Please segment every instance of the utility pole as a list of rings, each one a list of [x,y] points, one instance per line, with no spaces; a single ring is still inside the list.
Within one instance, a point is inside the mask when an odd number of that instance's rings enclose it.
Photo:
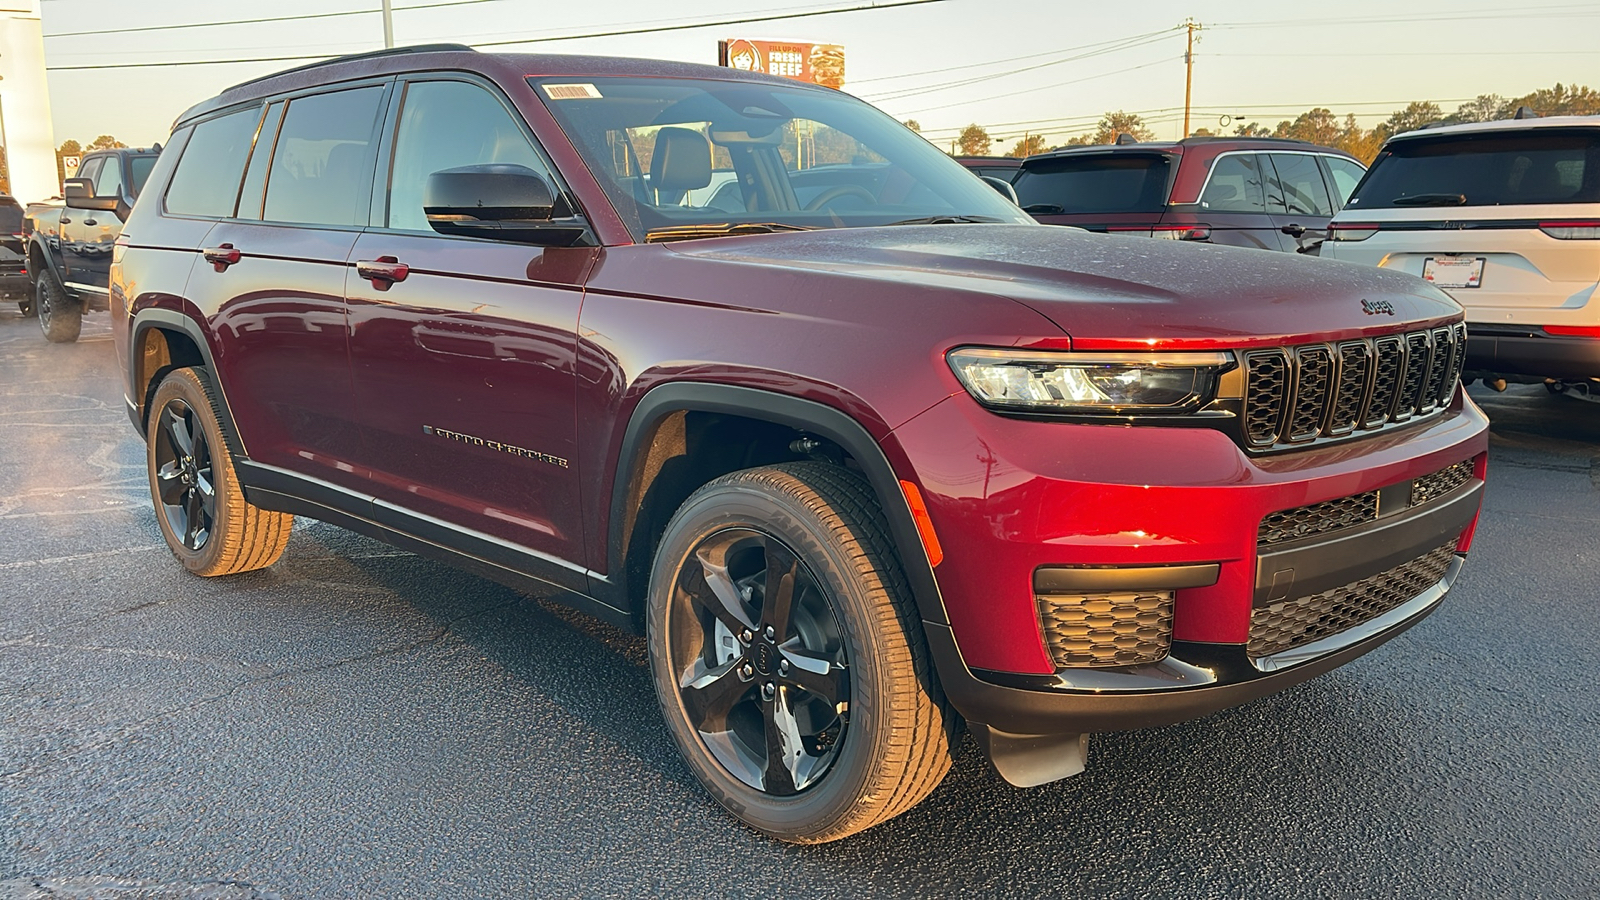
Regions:
[[[386,49],[393,48],[394,44],[393,33],[391,0],[382,0],[382,9],[384,40],[384,45]]]
[[[1184,23],[1187,33],[1187,45],[1185,57],[1186,69],[1186,80],[1184,114],[1183,138],[1189,137],[1190,131],[1191,107],[1192,99],[1193,49],[1196,31],[1201,29],[1202,25],[1191,18]]]

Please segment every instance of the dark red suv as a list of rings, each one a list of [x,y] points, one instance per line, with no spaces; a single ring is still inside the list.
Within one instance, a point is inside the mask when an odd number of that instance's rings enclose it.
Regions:
[[[1012,180],[1020,205],[1042,223],[1077,226],[1093,231],[1287,251],[1313,251],[1325,237],[1328,221],[1344,204],[1366,169],[1344,151],[1293,140],[1242,138],[1191,138],[1175,142],[1133,142],[1063,149],[1028,157]]]
[[[1040,227],[946,155],[877,110],[837,91],[728,69],[614,58],[484,54],[439,45],[336,60],[242,84],[183,113],[116,247],[110,287],[130,417],[146,439],[155,517],[175,556],[195,574],[220,575],[272,565],[290,539],[291,515],[314,516],[553,598],[644,634],[666,725],[704,786],[740,820],[787,841],[832,841],[911,808],[940,782],[963,724],[1008,782],[1033,786],[1082,771],[1087,733],[1180,722],[1287,687],[1363,654],[1434,611],[1462,567],[1482,494],[1487,421],[1457,385],[1464,337],[1459,306],[1416,277],[1304,259]],[[739,189],[714,206],[695,201],[726,171]]]

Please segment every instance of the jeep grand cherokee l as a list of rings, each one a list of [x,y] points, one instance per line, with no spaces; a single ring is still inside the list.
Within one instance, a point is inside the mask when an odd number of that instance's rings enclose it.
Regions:
[[[130,416],[145,438],[155,518],[178,561],[201,576],[268,567],[286,547],[293,514],[329,521],[565,602],[647,636],[651,671],[667,727],[699,780],[738,819],[787,841],[831,841],[909,809],[940,783],[962,721],[1008,782],[1038,785],[1082,770],[1088,733],[1182,721],[1282,689],[1361,655],[1435,610],[1463,565],[1482,495],[1487,421],[1460,389],[1461,308],[1414,276],[1312,260],[1041,227],[912,131],[842,92],[726,69],[657,61],[484,53],[435,46],[336,60],[242,84],[182,114],[117,247],[110,288]],[[720,168],[736,171],[742,192],[735,211],[682,203]]]
[[[1544,383],[1555,392],[1577,382],[1587,390],[1600,379],[1600,304],[1594,297],[1600,282],[1600,115],[1505,120],[1426,129],[1394,136],[1385,144],[1348,206],[1334,221],[1322,255],[1419,275],[1447,292],[1465,307],[1470,329],[1466,375],[1504,386],[1502,379]]]

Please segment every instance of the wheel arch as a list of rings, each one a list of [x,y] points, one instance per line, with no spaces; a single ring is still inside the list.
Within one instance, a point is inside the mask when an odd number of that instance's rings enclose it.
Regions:
[[[749,387],[706,383],[677,382],[653,388],[640,399],[628,421],[615,464],[607,529],[608,585],[594,586],[610,596],[614,605],[641,612],[642,594],[648,580],[649,564],[662,529],[683,498],[704,482],[749,465],[741,465],[722,471],[709,468],[683,480],[676,491],[652,492],[671,460],[687,454],[671,452],[684,447],[687,419],[696,413],[727,416],[793,435],[811,436],[834,446],[855,463],[877,497],[923,620],[941,623],[948,621],[932,569],[898,478],[884,452],[864,426],[843,411],[815,401]],[[757,459],[752,465],[770,464],[777,459]]]
[[[59,283],[63,283],[60,267],[54,255],[50,253],[42,238],[36,232],[29,241],[27,249],[27,266],[30,283],[35,284],[41,272],[48,272]]]
[[[239,458],[247,458],[213,358],[209,341],[202,325],[183,313],[167,309],[153,308],[139,311],[131,325],[127,376],[135,406],[131,411],[135,424],[142,436],[147,432],[150,401],[164,372],[173,368],[192,366],[203,367],[209,371],[213,388],[221,398],[220,425],[229,451]]]

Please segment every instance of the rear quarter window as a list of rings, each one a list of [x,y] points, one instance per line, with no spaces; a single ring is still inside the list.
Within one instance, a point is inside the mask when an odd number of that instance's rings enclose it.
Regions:
[[[261,107],[256,107],[200,123],[194,129],[167,190],[165,203],[168,213],[209,217],[224,217],[233,215],[245,164],[261,115]]]
[[[1476,206],[1533,205],[1600,202],[1600,130],[1543,129],[1514,134],[1497,133],[1441,136],[1435,139],[1422,138],[1393,142],[1379,157],[1347,206],[1353,209],[1376,209],[1419,206]]]
[[[1170,180],[1171,160],[1164,154],[1109,154],[1044,160],[1025,166],[1012,182],[1024,211],[1040,214],[1156,213],[1164,209]]]

